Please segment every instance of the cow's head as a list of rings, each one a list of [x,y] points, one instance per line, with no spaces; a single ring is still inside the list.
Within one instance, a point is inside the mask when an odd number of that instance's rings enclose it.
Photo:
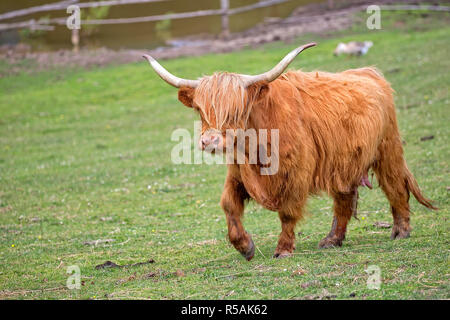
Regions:
[[[155,59],[148,55],[144,55],[158,75],[165,81],[174,87],[179,88],[178,97],[183,104],[196,110],[200,115],[202,123],[202,130],[199,143],[201,150],[212,151],[225,147],[226,130],[239,128],[245,129],[254,102],[261,98],[268,89],[268,83],[278,78],[298,54],[303,50],[316,45],[311,43],[295,49],[288,54],[271,70],[262,74],[252,76],[248,75],[224,72],[216,73],[210,76],[205,76],[197,80],[182,79],[170,73],[158,63]]]

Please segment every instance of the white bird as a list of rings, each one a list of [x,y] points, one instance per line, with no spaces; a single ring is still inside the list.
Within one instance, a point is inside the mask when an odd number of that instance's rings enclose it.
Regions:
[[[348,43],[339,43],[335,50],[334,51],[334,55],[337,56],[342,54],[357,55],[364,55],[368,52],[369,48],[373,46],[373,42],[369,41],[360,42],[352,41]]]

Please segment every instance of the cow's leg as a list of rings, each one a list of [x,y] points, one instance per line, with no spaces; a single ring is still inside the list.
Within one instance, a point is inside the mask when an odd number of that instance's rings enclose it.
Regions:
[[[245,230],[242,224],[241,219],[244,212],[244,200],[248,198],[249,196],[241,182],[240,182],[229,172],[227,176],[221,199],[221,206],[225,212],[228,228],[228,236],[230,241],[233,245],[248,261],[253,258],[255,250],[254,244],[249,234]]]
[[[379,147],[380,151],[380,156],[373,166],[373,168],[380,186],[390,202],[394,223],[391,236],[391,239],[408,238],[411,230],[410,224],[409,193],[406,183],[406,178],[405,173],[407,170],[405,162],[403,158],[403,152],[400,140],[396,142],[386,141]]]
[[[354,187],[353,192],[347,193],[341,193],[333,195],[334,201],[334,214],[332,226],[331,230],[327,236],[319,242],[319,248],[327,248],[331,247],[342,246],[342,242],[345,238],[345,235],[348,222],[353,214],[355,213],[358,195],[357,187]]]
[[[278,244],[273,257],[276,258],[281,258],[291,256],[295,248],[295,234],[294,230],[297,222],[301,216],[295,216],[288,214],[284,212],[279,212],[279,216],[281,223],[282,230],[279,237]]]

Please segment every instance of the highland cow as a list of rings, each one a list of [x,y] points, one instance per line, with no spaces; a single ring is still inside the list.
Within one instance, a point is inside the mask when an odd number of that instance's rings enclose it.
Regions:
[[[264,164],[236,163],[227,164],[228,170],[220,204],[226,215],[229,241],[249,261],[254,255],[255,247],[250,235],[245,230],[241,221],[246,200],[252,199],[267,209],[278,212],[282,229],[275,252],[274,257],[283,257],[291,255],[295,248],[295,225],[303,216],[308,196],[325,192],[334,199],[334,215],[331,230],[327,236],[318,243],[320,248],[341,246],[345,236],[347,224],[356,211],[359,185],[371,187],[368,177],[369,168],[373,170],[381,188],[390,202],[394,222],[390,239],[408,238],[411,230],[410,223],[409,192],[423,205],[435,209],[431,202],[423,196],[404,159],[402,143],[397,123],[392,88],[377,69],[370,67],[348,70],[340,73],[292,71],[282,74],[294,58],[305,49],[316,45],[312,43],[293,50],[269,72],[254,76],[221,72],[195,80],[181,79],[171,74],[149,55],[144,56],[162,79],[179,89],[178,96],[182,103],[198,112],[202,121],[202,131],[200,146],[204,148],[218,145],[221,139],[226,139],[225,130],[230,129],[279,130],[279,169],[274,175],[261,175],[259,169]]]

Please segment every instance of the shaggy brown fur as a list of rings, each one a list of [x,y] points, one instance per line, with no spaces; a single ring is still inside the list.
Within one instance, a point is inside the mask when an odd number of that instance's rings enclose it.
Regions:
[[[212,128],[223,131],[227,128],[279,129],[279,171],[274,175],[259,175],[259,165],[243,164],[228,164],[228,172],[220,205],[226,213],[229,238],[235,248],[249,260],[254,256],[254,246],[250,236],[245,231],[241,222],[245,200],[252,198],[269,210],[278,211],[282,226],[282,230],[275,253],[276,257],[290,255],[294,249],[294,228],[298,220],[302,218],[306,201],[309,195],[325,192],[334,199],[334,218],[331,231],[320,243],[320,247],[340,246],[345,236],[347,223],[356,209],[357,189],[369,169],[373,169],[381,187],[391,204],[394,221],[392,239],[409,237],[410,232],[408,199],[410,190],[420,203],[429,208],[434,208],[428,199],[423,196],[403,157],[403,150],[397,123],[392,88],[376,68],[362,68],[337,73],[292,71],[284,74],[271,83],[260,82],[244,88],[238,74],[219,73],[203,78],[197,89],[183,88],[179,89],[179,99],[186,105],[199,110],[204,130]]]

